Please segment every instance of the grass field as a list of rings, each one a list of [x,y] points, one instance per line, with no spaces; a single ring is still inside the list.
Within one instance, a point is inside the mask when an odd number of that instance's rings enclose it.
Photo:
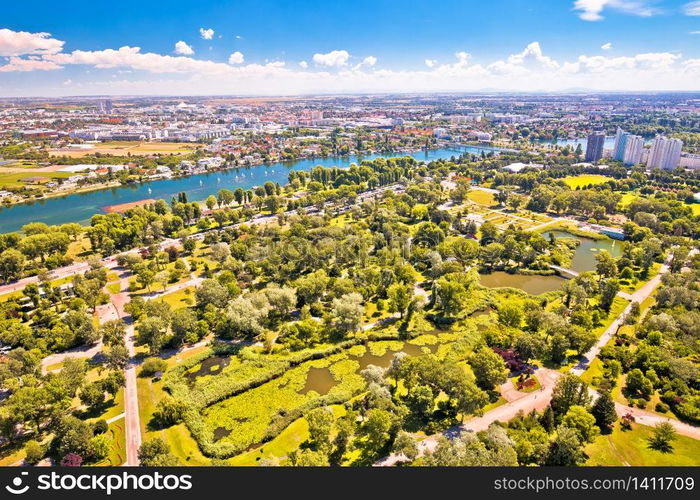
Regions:
[[[641,198],[640,196],[632,193],[624,193],[620,201],[620,206],[624,208],[628,206],[634,201]]]
[[[50,156],[65,156],[73,158],[78,158],[92,155],[99,153],[104,155],[123,156],[129,154],[133,156],[144,156],[160,154],[165,154],[163,155],[190,153],[202,145],[198,143],[149,142],[131,141],[113,141],[95,144],[93,148],[69,149],[55,149],[50,152]]]
[[[470,200],[478,204],[487,206],[491,206],[496,203],[494,197],[492,193],[480,190],[473,189],[468,192],[467,197]]]
[[[595,442],[586,447],[586,452],[589,458],[585,465],[595,466],[700,466],[700,441],[679,434],[673,444],[673,451],[669,453],[664,453],[649,448],[647,438],[652,434],[653,428],[633,423],[633,430],[627,431],[621,430],[618,423],[611,434],[599,436]]]
[[[582,175],[565,177],[563,180],[571,189],[579,189],[592,184],[595,185],[604,183],[613,179],[610,177],[598,174],[580,174]]]
[[[37,184],[37,182],[27,183],[22,181],[21,179],[30,178],[43,178],[38,183],[48,182],[55,178],[67,178],[74,174],[66,172],[52,172],[34,171],[29,168],[24,172],[0,173],[0,186],[9,187],[19,187],[31,184]]]
[[[689,205],[691,209],[694,216],[700,216],[700,203],[694,203]]]

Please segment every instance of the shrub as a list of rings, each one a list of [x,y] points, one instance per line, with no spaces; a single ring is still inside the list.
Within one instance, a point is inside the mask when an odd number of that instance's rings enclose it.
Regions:
[[[152,357],[145,360],[142,366],[140,373],[141,376],[152,376],[159,372],[164,372],[167,367],[167,363],[164,359],[156,358]]]
[[[35,440],[31,440],[27,442],[25,447],[26,455],[26,461],[31,464],[36,464],[44,457],[45,451],[44,447],[40,443]]]
[[[662,402],[656,403],[655,410],[660,413],[665,413],[669,411],[670,409],[668,405]]]
[[[94,422],[93,427],[93,432],[95,435],[107,433],[108,429],[108,424],[105,419],[101,419]]]

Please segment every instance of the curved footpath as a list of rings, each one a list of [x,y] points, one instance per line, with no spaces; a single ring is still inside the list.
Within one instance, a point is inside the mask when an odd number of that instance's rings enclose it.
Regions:
[[[549,405],[556,381],[563,373],[540,367],[535,371],[542,389],[529,393],[523,393],[515,390],[510,379],[500,387],[501,393],[508,402],[480,416],[447,430],[440,434],[430,436],[418,443],[419,455],[434,451],[441,435],[454,439],[464,432],[476,432],[487,429],[489,425],[497,421],[506,422],[512,419],[520,412],[527,414],[533,410],[541,411]],[[615,406],[618,416],[632,415],[639,424],[653,426],[663,422],[669,422],[679,434],[700,440],[700,428],[689,424],[644,410],[623,405],[616,402]],[[631,302],[614,321],[609,325],[596,343],[570,372],[580,376],[615,334],[624,321],[631,308]],[[632,294],[632,300],[640,304],[649,297],[660,284],[662,276],[669,271],[670,256],[661,268],[656,276]],[[375,466],[392,466],[407,459],[402,455],[392,454],[375,462]],[[590,388],[591,395],[597,398],[597,392]],[[694,249],[691,256],[698,252]]]

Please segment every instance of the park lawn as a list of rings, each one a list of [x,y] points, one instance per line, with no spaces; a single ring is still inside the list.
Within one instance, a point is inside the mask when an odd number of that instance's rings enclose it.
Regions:
[[[91,251],[91,246],[89,238],[84,234],[80,235],[76,241],[71,241],[67,251],[66,256],[69,257],[73,260],[78,260],[79,257],[87,255]]]
[[[689,205],[692,211],[693,216],[700,216],[700,203],[694,203]]]
[[[594,386],[592,380],[597,377],[603,377],[603,363],[600,359],[596,357],[589,365],[585,372],[581,375],[581,379],[591,386]]]
[[[627,193],[623,194],[619,204],[621,208],[625,208],[628,206],[634,201],[638,199],[641,199],[642,197],[636,194],[630,193]]]
[[[195,287],[191,286],[175,292],[164,294],[157,299],[169,304],[173,310],[189,307],[195,303],[195,298],[194,293]]]
[[[21,290],[17,290],[19,291],[16,291],[0,295],[0,302],[4,302],[19,298],[23,296],[23,292]]]
[[[679,434],[672,443],[673,451],[669,453],[664,453],[649,448],[647,438],[652,435],[653,428],[633,423],[633,429],[629,431],[620,430],[620,425],[616,424],[611,434],[599,436],[594,443],[589,444],[585,450],[589,458],[585,465],[593,466],[700,466],[700,441]]]
[[[106,289],[112,294],[117,294],[121,291],[121,287],[119,282],[115,282],[117,283],[109,283],[106,285]]]
[[[487,192],[486,191],[471,189],[467,194],[467,198],[472,201],[478,204],[486,206],[491,206],[495,204],[495,199],[493,193]]]
[[[210,460],[203,456],[196,442],[192,437],[184,424],[179,424],[163,429],[156,428],[150,423],[158,401],[162,399],[165,395],[162,381],[157,381],[149,377],[138,376],[137,381],[137,391],[139,406],[139,418],[143,441],[156,437],[162,437],[169,445],[174,455],[185,465],[194,466],[210,465]]]
[[[592,184],[594,185],[601,184],[614,179],[608,176],[597,174],[582,174],[575,176],[569,176],[562,179],[569,187],[569,188],[573,190],[582,188]]]

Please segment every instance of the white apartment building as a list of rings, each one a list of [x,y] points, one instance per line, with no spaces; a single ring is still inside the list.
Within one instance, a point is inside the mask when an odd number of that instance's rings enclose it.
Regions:
[[[653,169],[658,168],[667,170],[671,170],[677,167],[680,162],[682,146],[683,144],[681,140],[668,138],[663,136],[657,136],[654,140],[652,144],[647,163],[647,168]]]
[[[626,138],[623,157],[622,161],[624,165],[635,165],[640,163],[644,144],[644,140],[641,136],[629,135]]]

